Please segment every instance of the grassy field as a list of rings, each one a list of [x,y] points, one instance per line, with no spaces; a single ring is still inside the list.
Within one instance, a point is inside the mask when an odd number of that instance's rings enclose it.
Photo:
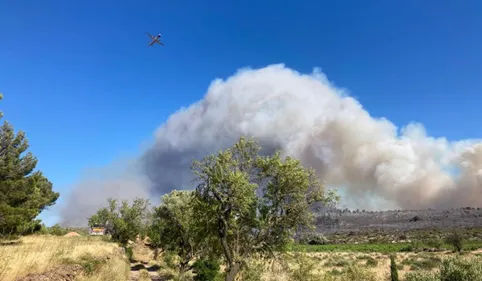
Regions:
[[[4,244],[0,246],[0,280],[5,281],[11,281],[29,274],[42,273],[55,269],[75,264],[82,266],[83,272],[76,280],[83,281],[99,281],[103,280],[126,281],[129,273],[129,265],[127,261],[116,244],[107,242],[98,237],[81,237],[37,236],[28,236],[22,238],[14,243]]]

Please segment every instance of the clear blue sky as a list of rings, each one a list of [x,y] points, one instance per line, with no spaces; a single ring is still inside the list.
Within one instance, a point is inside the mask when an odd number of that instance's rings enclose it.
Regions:
[[[314,66],[320,67],[336,85],[348,88],[374,116],[386,117],[399,126],[414,121],[422,122],[430,135],[457,139],[481,137],[480,122],[482,118],[482,1],[475,0],[459,1],[426,0],[392,1],[251,1],[125,1],[5,0],[0,2],[0,91],[6,96],[0,104],[6,119],[18,129],[26,131],[33,152],[39,159],[39,167],[54,184],[54,189],[63,193],[78,179],[84,169],[104,165],[121,156],[136,155],[142,142],[150,139],[155,128],[177,109],[201,98],[213,78],[230,76],[238,68],[247,66],[260,67],[274,63],[283,63],[302,72],[310,72]],[[149,40],[144,32],[162,33],[165,46],[146,47]]]

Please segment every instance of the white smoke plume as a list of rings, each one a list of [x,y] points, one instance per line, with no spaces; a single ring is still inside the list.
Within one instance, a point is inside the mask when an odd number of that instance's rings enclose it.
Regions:
[[[217,79],[211,83],[203,99],[171,115],[155,134],[155,142],[137,161],[138,171],[125,181],[126,176],[120,173],[117,179],[106,179],[89,188],[87,184],[78,184],[67,201],[69,207],[62,212],[63,222],[87,217],[108,197],[130,196],[134,195],[154,198],[173,189],[192,189],[192,176],[189,167],[192,160],[232,145],[242,134],[255,137],[268,152],[280,149],[283,154],[299,158],[305,166],[313,167],[328,186],[341,188],[343,201],[350,207],[368,209],[482,206],[482,140],[448,141],[444,138],[433,138],[427,135],[422,124],[410,124],[400,129],[386,119],[378,119],[371,116],[359,102],[331,84],[317,68],[310,74],[301,74],[280,64],[258,69],[243,69],[226,80]]]

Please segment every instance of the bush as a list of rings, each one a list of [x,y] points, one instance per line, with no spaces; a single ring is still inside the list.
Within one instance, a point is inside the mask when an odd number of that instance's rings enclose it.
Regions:
[[[423,272],[419,271],[407,273],[405,277],[407,281],[482,281],[482,260],[480,257],[466,258],[457,257],[455,258],[450,258],[443,260],[438,273]]]
[[[376,279],[375,275],[371,271],[364,269],[361,268],[354,264],[352,264],[347,267],[346,271],[347,272],[342,275],[342,279],[340,280],[347,281],[376,281]]]
[[[422,271],[416,271],[414,272],[410,272],[405,275],[405,281],[436,281],[440,280],[436,275],[430,272]]]
[[[478,257],[470,258],[462,258],[459,257],[455,258],[450,258],[443,261],[440,270],[440,281],[482,281],[482,259]]]
[[[130,262],[134,261],[133,260],[133,249],[130,247],[124,247],[124,250],[127,257]]]
[[[290,270],[290,274],[291,280],[296,281],[307,281],[316,280],[318,276],[313,272],[316,266],[316,262],[314,260],[304,253],[296,253],[294,256],[295,267]]]
[[[378,261],[371,257],[368,257],[366,263],[366,265],[372,267],[376,267],[378,265]]]
[[[324,245],[328,244],[328,240],[324,235],[317,233],[303,233],[299,241],[301,244],[310,245]]]
[[[59,224],[55,224],[55,225],[49,228],[48,229],[48,233],[52,235],[61,236],[62,236],[68,233],[67,232],[66,229],[62,228]]]
[[[429,240],[427,243],[428,246],[436,249],[439,250],[442,248],[443,242],[441,239],[432,239],[433,240]]]
[[[399,281],[398,275],[398,271],[395,259],[395,256],[391,255],[393,256],[390,256],[390,280],[393,281]]]
[[[85,254],[87,255],[83,255],[80,259],[80,263],[82,266],[84,270],[84,274],[87,275],[91,275],[98,271],[103,264],[105,264],[105,260],[100,259],[93,256],[89,254]]]
[[[172,251],[165,251],[163,254],[163,259],[165,263],[169,268],[174,269],[179,267],[179,257],[176,252]]]
[[[197,281],[211,281],[216,280],[219,274],[220,268],[219,262],[215,260],[211,259],[201,259],[196,261],[193,265],[193,272],[195,273],[194,280]]]
[[[463,239],[462,235],[458,232],[454,232],[454,233],[445,238],[446,243],[452,245],[456,251],[461,252],[463,248]]]
[[[252,260],[248,262],[247,261],[246,265],[241,273],[241,280],[246,281],[260,281],[262,280],[262,276],[264,269],[262,262],[258,260]]]

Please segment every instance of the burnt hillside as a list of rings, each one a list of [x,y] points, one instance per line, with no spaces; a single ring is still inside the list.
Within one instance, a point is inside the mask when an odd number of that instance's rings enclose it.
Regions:
[[[372,212],[343,210],[335,209],[325,210],[316,212],[316,224],[318,232],[325,233],[359,231],[374,229],[388,229],[407,230],[431,228],[465,228],[482,227],[482,208],[470,208],[465,208],[438,210],[396,210]]]

